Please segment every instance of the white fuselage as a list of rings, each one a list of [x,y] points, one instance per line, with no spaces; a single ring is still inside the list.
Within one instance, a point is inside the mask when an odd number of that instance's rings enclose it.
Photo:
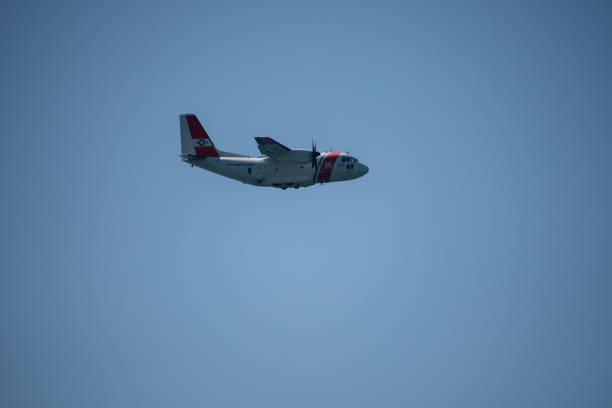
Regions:
[[[287,163],[268,157],[231,157],[225,156],[204,158],[189,156],[183,157],[184,161],[201,168],[245,183],[257,186],[268,186],[285,188],[290,187],[306,187],[318,183],[341,181],[355,179],[367,173],[368,167],[345,155],[344,153],[322,153],[317,159],[317,167],[313,167],[312,162],[300,163]],[[354,161],[351,164],[347,163],[349,159]],[[346,163],[341,159],[343,156]]]

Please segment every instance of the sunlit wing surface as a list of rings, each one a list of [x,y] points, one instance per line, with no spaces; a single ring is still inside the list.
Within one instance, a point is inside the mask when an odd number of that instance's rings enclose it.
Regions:
[[[259,149],[261,153],[270,157],[278,159],[279,157],[288,153],[292,150],[271,138],[267,137],[255,137]]]
[[[302,149],[291,149],[285,146],[271,138],[267,137],[256,137],[255,139],[258,144],[258,147],[261,153],[279,162],[302,164],[311,162],[313,159],[313,151]],[[319,152],[315,152],[314,158],[318,157]]]

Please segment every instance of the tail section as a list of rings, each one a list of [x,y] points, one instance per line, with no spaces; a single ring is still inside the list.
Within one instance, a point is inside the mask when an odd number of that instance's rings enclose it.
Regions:
[[[180,118],[181,144],[181,151],[182,155],[189,155],[203,157],[219,157],[219,154],[213,143],[195,115],[191,114],[182,114]]]

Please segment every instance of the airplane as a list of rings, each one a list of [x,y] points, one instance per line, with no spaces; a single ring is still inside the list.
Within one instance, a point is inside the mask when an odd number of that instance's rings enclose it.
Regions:
[[[254,137],[263,156],[255,157],[222,151],[217,149],[197,118],[195,114],[180,114],[181,153],[180,158],[189,164],[250,185],[259,186],[275,187],[283,189],[304,187],[331,182],[346,181],[361,177],[369,171],[368,167],[347,153],[335,152],[318,152],[313,141],[311,150],[303,149],[291,149],[268,137]]]

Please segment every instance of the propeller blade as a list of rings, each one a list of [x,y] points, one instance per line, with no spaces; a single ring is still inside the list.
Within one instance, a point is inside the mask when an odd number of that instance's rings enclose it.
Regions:
[[[311,164],[311,167],[315,169],[314,173],[313,174],[313,184],[315,181],[318,170],[318,167],[317,158],[321,153],[317,151],[317,146],[313,139],[312,141]]]
[[[317,166],[316,159],[320,154],[316,149],[316,144],[313,139],[312,141],[312,145],[311,160],[311,167],[314,168]]]

